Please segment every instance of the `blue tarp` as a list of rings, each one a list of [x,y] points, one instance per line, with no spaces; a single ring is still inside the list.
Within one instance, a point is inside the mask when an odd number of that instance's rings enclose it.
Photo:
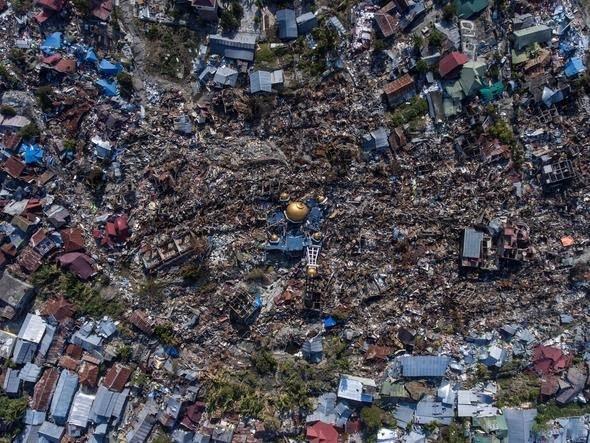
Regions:
[[[47,54],[51,54],[62,47],[62,32],[54,32],[45,39],[41,45],[42,51]]]
[[[169,346],[167,346],[164,348],[166,353],[171,357],[173,358],[177,358],[181,355],[180,354],[179,350],[175,347]]]
[[[96,82],[96,83],[101,89],[102,93],[107,96],[109,96],[109,97],[118,95],[118,92],[117,85],[113,82],[107,80],[101,79]]]
[[[334,327],[337,323],[335,319],[334,318],[330,316],[330,317],[325,318],[323,322],[324,324],[324,328],[327,329]]]
[[[98,58],[96,54],[92,48],[88,49],[84,57],[84,61],[90,63],[96,63],[98,62]]]
[[[118,73],[122,71],[122,67],[120,63],[114,64],[109,61],[105,59],[104,59],[100,61],[99,66],[98,68],[100,73],[104,75],[111,76],[117,75]]]
[[[44,153],[43,149],[39,145],[33,144],[23,144],[21,147],[21,152],[23,156],[26,165],[28,165],[41,163],[43,159]]]
[[[581,58],[580,57],[576,57],[571,59],[566,63],[565,68],[565,73],[566,77],[573,77],[585,71],[585,67]]]

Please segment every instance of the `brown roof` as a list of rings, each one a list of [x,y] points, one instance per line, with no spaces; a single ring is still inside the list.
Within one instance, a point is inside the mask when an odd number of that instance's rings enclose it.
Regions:
[[[72,318],[75,312],[75,308],[73,304],[66,300],[63,296],[56,299],[51,299],[46,302],[41,311],[42,315],[46,316],[50,316],[54,317],[56,321],[61,322],[67,318]],[[73,354],[69,352],[67,354],[79,359],[81,356],[81,349],[78,345],[79,350],[79,354]],[[77,345],[68,345],[68,352],[71,347]]]
[[[388,96],[399,94],[404,92],[411,88],[414,84],[414,80],[409,74],[405,74],[405,75],[387,84],[383,89],[385,94]]]
[[[11,156],[6,161],[4,165],[4,170],[10,175],[14,178],[18,178],[23,172],[25,168],[25,164],[19,159],[15,157]]]
[[[143,332],[148,335],[153,332],[153,327],[152,322],[148,319],[147,315],[144,311],[136,310],[129,316],[129,322]]]
[[[51,397],[59,377],[59,372],[56,368],[52,367],[45,370],[40,379],[34,388],[34,392],[30,404],[31,408],[37,411],[47,411]]]
[[[120,392],[124,389],[125,385],[129,379],[132,371],[131,369],[127,367],[117,363],[110,368],[107,372],[104,379],[103,384],[104,386],[113,391]]]
[[[81,384],[90,387],[96,387],[98,379],[99,371],[99,367],[93,363],[83,362],[79,369],[79,379]]]
[[[42,256],[30,246],[27,246],[21,253],[18,258],[18,263],[25,271],[29,273],[33,273],[41,267],[42,263]]]
[[[69,344],[66,348],[65,353],[73,358],[80,360],[82,358],[83,350],[81,346],[79,345],[73,344]]]
[[[68,228],[70,229],[65,229],[60,232],[63,242],[63,246],[64,252],[71,252],[80,251],[84,250],[84,240],[82,230],[78,228]]]
[[[7,149],[13,151],[15,150],[21,141],[22,138],[19,133],[8,133],[10,134],[5,134],[3,137],[3,142],[2,142]]]
[[[76,371],[77,367],[78,367],[79,361],[69,356],[65,355],[59,359],[58,366],[67,369],[71,371]]]
[[[392,349],[386,346],[382,346],[372,345],[367,350],[365,357],[366,360],[387,360],[389,355],[392,353]]]
[[[378,27],[382,34],[385,38],[389,37],[394,34],[397,24],[397,20],[391,15],[387,13],[377,12],[374,17]]]
[[[96,357],[95,357],[88,353],[84,353],[82,360],[88,362],[92,364],[99,365],[101,364],[101,360]]]

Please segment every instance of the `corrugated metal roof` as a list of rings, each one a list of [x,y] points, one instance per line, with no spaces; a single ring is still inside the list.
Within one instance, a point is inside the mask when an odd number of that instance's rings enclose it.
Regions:
[[[537,414],[537,409],[524,409],[506,408],[503,410],[508,429],[508,439],[510,443],[528,443],[532,441],[531,436],[531,431],[534,420]]]
[[[138,415],[136,424],[132,430],[127,435],[128,443],[142,443],[146,441],[151,433],[156,422],[156,416],[158,409],[156,405],[153,401],[149,401],[144,407],[144,408]]]
[[[38,380],[41,374],[41,368],[33,363],[26,363],[24,367],[20,370],[19,378],[24,381],[34,383]]]
[[[32,361],[34,356],[37,349],[37,344],[26,341],[21,339],[17,339],[13,354],[12,360],[17,364],[23,364]]]
[[[43,318],[39,316],[34,314],[28,313],[21,327],[19,332],[18,337],[24,340],[34,343],[39,344],[41,341],[45,332],[46,327],[46,323]]]
[[[55,424],[47,421],[44,421],[38,431],[39,435],[45,437],[48,441],[58,443],[61,439],[64,433],[64,427]]]
[[[249,74],[250,81],[250,93],[267,92],[272,92],[272,74],[267,71],[256,71]]]
[[[95,397],[94,395],[85,394],[79,390],[75,395],[70,414],[68,420],[68,425],[76,426],[82,428],[86,427],[89,419],[90,413]]]
[[[50,412],[54,419],[58,423],[65,422],[75,393],[78,387],[78,376],[76,374],[64,369],[61,373],[59,378],[53,398],[51,403]]]
[[[472,258],[479,259],[481,252],[481,244],[483,240],[483,233],[472,228],[467,228],[464,230],[463,245],[463,251],[462,255],[466,258]]]
[[[403,356],[399,357],[402,367],[402,373],[404,377],[442,377],[446,371],[447,368],[450,361],[450,357],[444,356]]]
[[[19,370],[8,368],[5,375],[3,386],[3,390],[8,394],[17,394],[19,390],[20,386]]]
[[[292,9],[283,9],[276,12],[276,19],[278,24],[279,32],[279,38],[284,40],[289,39],[295,39],[298,35],[298,31],[295,13]]]
[[[16,336],[9,332],[0,330],[0,357],[8,359],[10,357],[16,342]]]
[[[45,421],[46,416],[46,412],[44,411],[38,411],[28,408],[26,411],[25,416],[24,423],[28,425],[32,425],[39,426]]]

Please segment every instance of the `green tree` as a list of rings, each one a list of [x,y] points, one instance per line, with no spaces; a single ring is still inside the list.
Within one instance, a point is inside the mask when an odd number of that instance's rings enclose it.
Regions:
[[[428,72],[429,68],[428,64],[422,59],[421,59],[417,61],[416,66],[416,71],[421,74],[426,74],[424,73]]]
[[[380,408],[374,405],[373,406],[367,407],[362,408],[360,415],[362,421],[367,428],[370,433],[374,432],[380,428],[382,423],[382,419],[385,412]]]
[[[413,42],[413,47],[416,52],[420,52],[422,48],[424,41],[423,37],[419,34],[414,34],[412,38]]]
[[[429,45],[434,48],[441,48],[444,40],[444,36],[442,33],[435,29],[434,28],[429,37]]]
[[[32,122],[32,123],[29,124],[25,126],[20,130],[20,134],[23,139],[33,140],[37,138],[40,134],[40,131],[36,124]]]
[[[443,8],[443,18],[448,21],[450,21],[455,17],[456,13],[456,8],[453,3],[447,3]]]

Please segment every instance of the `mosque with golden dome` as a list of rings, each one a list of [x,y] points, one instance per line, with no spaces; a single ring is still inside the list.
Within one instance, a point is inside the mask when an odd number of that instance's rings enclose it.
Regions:
[[[328,211],[328,199],[323,196],[317,196],[305,199],[291,199],[287,193],[282,193],[279,197],[279,204],[269,215],[267,219],[267,239],[265,250],[269,259],[290,260],[299,259],[305,254],[307,259],[307,276],[313,278],[319,273],[316,262],[323,239],[321,228]]]

